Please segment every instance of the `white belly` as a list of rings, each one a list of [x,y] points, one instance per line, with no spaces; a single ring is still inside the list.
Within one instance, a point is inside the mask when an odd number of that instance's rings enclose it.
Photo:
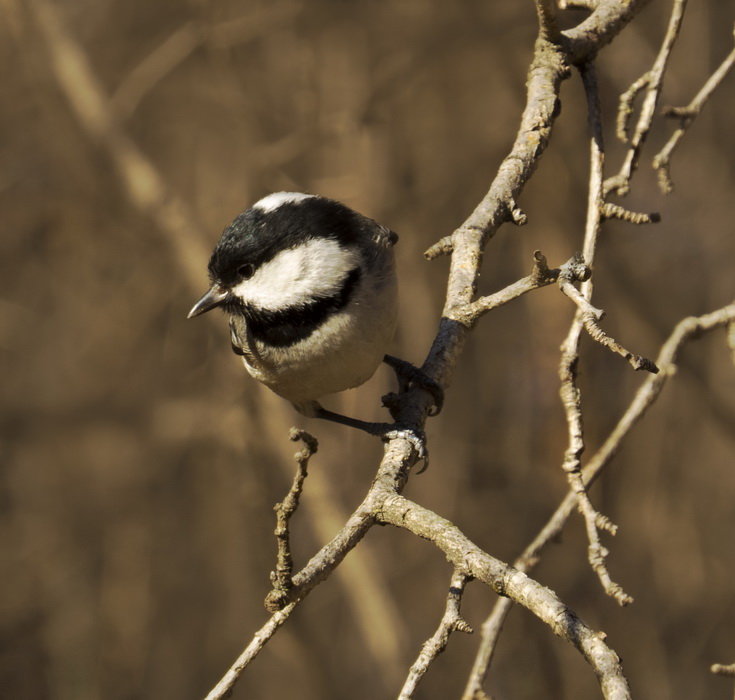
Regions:
[[[250,347],[252,357],[243,359],[248,372],[276,393],[296,404],[307,402],[360,385],[371,377],[388,351],[395,332],[397,309],[395,280],[385,280],[376,288],[361,290],[346,308],[332,316],[307,338],[287,347],[271,347],[254,340]]]

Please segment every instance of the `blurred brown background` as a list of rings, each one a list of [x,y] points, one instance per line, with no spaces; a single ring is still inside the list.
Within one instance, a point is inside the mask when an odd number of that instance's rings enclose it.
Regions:
[[[0,696],[67,700],[200,697],[211,687],[266,618],[262,605],[274,559],[272,505],[284,495],[293,471],[286,431],[293,422],[312,430],[322,442],[294,528],[296,563],[304,563],[362,497],[381,452],[380,443],[361,434],[303,419],[248,378],[230,351],[223,318],[185,320],[189,306],[206,285],[206,253],[234,214],[271,190],[304,190],[337,198],[399,231],[403,313],[395,353],[420,363],[433,337],[442,303],[447,261],[423,262],[421,251],[462,221],[484,193],[515,134],[535,32],[533,2],[399,1],[75,0],[55,4],[117,111],[123,129],[191,210],[200,283],[193,284],[159,225],[132,204],[103,145],[73,115],[52,71],[50,53],[28,3],[4,0],[0,25],[0,167],[1,245],[0,352],[2,359]],[[730,698],[731,682],[708,674],[709,663],[735,661],[734,373],[722,332],[686,347],[679,374],[631,437],[593,496],[622,529],[611,545],[610,570],[637,602],[623,611],[605,597],[586,563],[586,543],[576,519],[535,572],[620,652],[637,698]],[[553,510],[566,489],[559,467],[566,439],[557,383],[558,348],[574,309],[551,287],[529,295],[484,319],[465,351],[442,415],[428,424],[433,466],[410,483],[406,494],[452,519],[489,552],[510,561]],[[664,216],[659,226],[606,225],[598,256],[595,303],[609,311],[604,326],[635,352],[653,356],[677,319],[721,307],[733,297],[734,100],[731,75],[687,135],[672,165],[676,193],[663,198],[647,163],[673,127],[659,119],[628,205]],[[405,533],[378,527],[346,565],[367,567],[370,581],[333,577],[313,593],[242,678],[234,698],[394,698],[411,661],[440,618],[451,570],[437,550]],[[549,150],[520,202],[529,215],[528,227],[504,227],[488,248],[482,282],[485,293],[527,274],[536,247],[558,265],[579,248],[586,200],[587,144],[582,92],[576,75],[562,87],[563,109]],[[498,699],[596,697],[596,679],[577,654],[524,611],[511,613],[488,687]],[[691,3],[666,84],[663,103],[685,104],[732,47],[732,9],[726,2]],[[599,59],[608,138],[608,176],[621,161],[612,132],[617,95],[651,64],[665,27],[669,2],[650,6]],[[581,369],[590,453],[606,435],[642,380],[619,358],[585,341]],[[419,698],[459,697],[479,638],[457,634],[420,689]],[[381,369],[370,384],[329,404],[365,418],[381,418],[378,397],[393,385],[389,370]],[[466,617],[477,630],[495,598],[476,583],[465,598]],[[368,610],[372,643],[358,618]]]

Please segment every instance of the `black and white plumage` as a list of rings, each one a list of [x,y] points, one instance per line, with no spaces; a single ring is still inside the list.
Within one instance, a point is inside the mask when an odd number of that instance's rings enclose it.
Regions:
[[[334,200],[308,194],[281,192],[266,196],[242,213],[225,229],[209,261],[210,288],[191,310],[189,318],[221,306],[229,315],[233,350],[242,357],[249,374],[289,401],[304,415],[327,418],[375,432],[384,424],[367,424],[326,411],[317,401],[321,397],[357,386],[368,380],[384,358],[394,335],[397,313],[397,288],[393,249],[398,237],[392,231]]]

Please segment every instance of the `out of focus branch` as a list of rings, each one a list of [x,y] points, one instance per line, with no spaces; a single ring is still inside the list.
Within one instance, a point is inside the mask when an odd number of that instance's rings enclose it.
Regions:
[[[203,281],[205,265],[209,252],[204,246],[205,237],[193,213],[184,201],[170,190],[160,172],[129,137],[120,124],[82,48],[69,32],[57,7],[48,0],[30,0],[25,7],[17,3],[18,12],[29,10],[49,52],[49,64],[58,83],[81,127],[108,155],[115,167],[124,190],[132,206],[155,222],[157,230],[171,247],[174,259],[193,293],[198,293]],[[363,550],[354,554],[348,566],[341,567],[340,576],[347,598],[352,606],[366,645],[387,677],[398,677],[396,657],[397,641],[402,637],[400,621],[395,614],[395,606],[379,580],[379,572]],[[310,512],[316,530],[334,532],[334,522],[341,524],[346,520],[346,514],[336,501],[325,496],[329,489],[326,479],[317,472],[312,478],[312,490],[318,493]],[[280,612],[269,620],[240,658],[252,659],[285,619]],[[386,640],[376,632],[373,624],[376,618],[394,621],[395,639]],[[280,402],[268,408],[272,413],[283,410]]]
[[[720,675],[726,676],[735,677],[735,663],[727,665],[719,664],[716,663],[711,666],[711,672],[715,674]]]
[[[727,75],[735,63],[735,47],[709,78],[689,104],[683,107],[665,107],[663,113],[667,116],[679,120],[679,125],[665,145],[653,159],[653,167],[657,172],[659,185],[664,194],[669,194],[673,189],[673,183],[670,176],[670,161],[673,152],[688,129],[699,114],[703,106]]]
[[[81,47],[70,35],[56,6],[48,0],[29,0],[28,4],[36,24],[43,37],[50,56],[49,63],[58,83],[84,130],[107,151],[116,169],[131,203],[139,210],[153,219],[171,247],[177,261],[187,280],[195,289],[202,283],[201,262],[209,257],[193,214],[183,201],[171,192],[157,170],[122,129],[88,60]]]
[[[720,675],[732,678],[735,678],[735,663],[726,665],[715,663],[709,668],[713,674]]]
[[[687,0],[673,0],[673,6],[664,40],[652,67],[630,86],[620,97],[617,125],[617,138],[630,145],[619,172],[606,181],[604,187],[605,194],[615,190],[618,195],[628,194],[630,186],[630,180],[638,164],[641,149],[649,132],[663,84],[663,79],[670,55],[679,33]],[[631,137],[628,132],[628,125],[633,112],[633,103],[638,94],[645,90],[645,95],[636,126]]]
[[[222,49],[237,44],[242,44],[256,39],[280,24],[294,17],[301,9],[300,3],[280,2],[241,17],[212,25],[207,25],[197,21],[189,21],[177,29],[147,55],[128,73],[111,97],[111,108],[122,118],[128,118],[148,93],[201,46]]]
[[[676,363],[681,350],[686,343],[718,328],[726,328],[735,323],[735,300],[732,303],[708,314],[698,317],[688,317],[679,322],[662,346],[656,359],[660,372],[649,375],[640,387],[626,410],[603,444],[587,462],[580,473],[586,487],[592,484],[617,453],[633,428],[656,400],[669,379],[676,375],[677,369]],[[481,627],[481,642],[463,695],[461,700],[473,700],[481,689],[491,663],[504,622],[513,604],[510,599],[500,599],[496,603],[492,612]],[[534,539],[512,565],[520,571],[529,572],[535,567],[547,545],[557,539],[575,508],[577,501],[577,494],[571,488],[565,498]]]

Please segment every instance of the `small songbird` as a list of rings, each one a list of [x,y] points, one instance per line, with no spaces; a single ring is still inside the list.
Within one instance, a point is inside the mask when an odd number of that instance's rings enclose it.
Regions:
[[[394,232],[332,199],[302,193],[278,192],[265,197],[236,217],[224,231],[209,261],[210,289],[192,306],[189,319],[220,306],[229,316],[232,351],[241,356],[248,373],[287,400],[304,416],[323,418],[382,435],[395,425],[365,422],[326,410],[318,401],[321,397],[366,383],[383,360],[395,369],[404,387],[418,382],[432,394],[438,412],[442,402],[441,388],[411,364],[386,354],[395,332],[397,313],[397,285],[393,248],[398,239]]]

